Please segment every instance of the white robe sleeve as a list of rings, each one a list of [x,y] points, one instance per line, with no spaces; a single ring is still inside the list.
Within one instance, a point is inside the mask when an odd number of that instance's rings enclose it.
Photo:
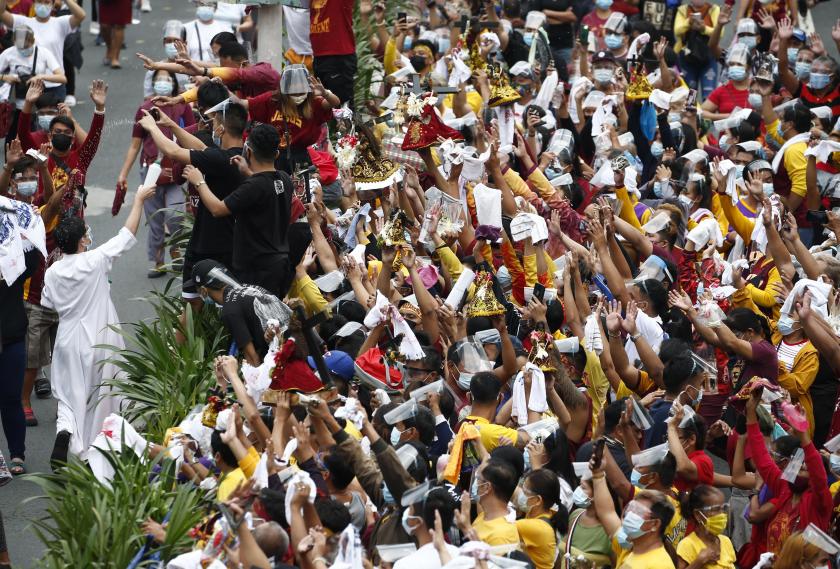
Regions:
[[[106,270],[110,270],[113,260],[129,250],[137,241],[136,236],[128,229],[124,227],[116,235],[91,252],[95,255],[97,264],[101,263],[106,265]]]

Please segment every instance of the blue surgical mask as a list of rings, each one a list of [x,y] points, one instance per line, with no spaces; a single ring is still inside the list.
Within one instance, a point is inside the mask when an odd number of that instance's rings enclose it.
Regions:
[[[743,81],[746,77],[746,68],[738,66],[728,67],[728,76],[730,80],[737,81]]]
[[[748,48],[751,49],[755,47],[757,43],[757,38],[754,36],[742,36],[738,38],[738,43],[744,45]]]
[[[774,441],[784,436],[787,436],[788,434],[778,423],[774,423],[773,433],[772,437]]]
[[[463,390],[468,391],[471,383],[471,380],[474,374],[465,372],[461,372],[457,381],[458,384]]]
[[[605,10],[609,9],[612,5],[613,4],[613,0],[595,0],[595,4],[598,9]]]
[[[470,489],[470,497],[473,503],[477,503],[480,499],[478,488],[479,486],[478,476],[473,475],[473,478]]]
[[[173,88],[173,84],[168,81],[155,81],[153,85],[153,90],[155,95],[162,96],[168,96],[172,94]]]
[[[664,147],[661,141],[656,140],[650,145],[650,150],[653,156],[658,159],[664,154]]]
[[[781,121],[780,120],[777,124],[776,130],[776,134],[779,138],[784,139],[784,130],[783,130]]]
[[[810,75],[808,84],[811,89],[815,90],[819,90],[823,89],[828,86],[831,80],[831,76],[829,74],[821,73],[816,73],[812,72]]]
[[[573,499],[574,505],[578,508],[586,509],[591,505],[592,499],[587,495],[582,486],[578,486],[573,493]]]
[[[791,316],[783,313],[780,317],[777,323],[777,327],[779,332],[783,337],[789,335],[795,331],[794,328],[795,323]]]
[[[660,181],[656,181],[653,183],[652,190],[655,197],[661,199],[662,197],[662,185]]]
[[[38,115],[38,124],[40,129],[46,131],[49,129],[50,124],[56,115],[49,115],[45,114],[43,115]]]
[[[668,115],[668,121],[669,123],[680,122],[682,117],[682,116],[680,112],[670,112]]]
[[[739,179],[743,179],[743,173],[745,166],[743,165],[736,165],[736,178]]]
[[[725,134],[720,137],[719,142],[719,147],[723,152],[727,152],[731,145],[728,141],[729,135]]]
[[[629,540],[626,532],[622,525],[619,529],[614,536],[617,542],[622,549],[627,550],[631,549],[633,543]]]
[[[762,189],[764,194],[766,197],[770,197],[774,192],[774,187],[773,183],[763,183]]]
[[[204,22],[208,22],[213,19],[215,11],[212,6],[199,6],[196,10],[196,16],[200,21]]]
[[[387,485],[383,481],[382,488],[383,499],[386,504],[395,504],[396,502]]]
[[[404,38],[404,42],[403,46],[404,50],[410,50],[412,46],[413,40],[412,36],[407,36]]]
[[[801,80],[805,80],[809,78],[811,69],[811,62],[797,61],[795,64],[795,71],[797,78]]]
[[[840,472],[840,455],[832,454],[830,456],[830,468],[832,472],[836,474]]]
[[[704,393],[704,389],[702,386],[699,390],[698,395],[693,401],[693,406],[696,408],[701,402],[703,398]]]
[[[622,46],[623,40],[623,36],[616,34],[605,34],[605,42],[606,46],[610,49],[616,49]]]
[[[451,43],[450,38],[446,37],[439,37],[437,41],[439,53],[443,54],[447,52],[451,47]]]
[[[788,47],[786,52],[787,54],[788,62],[795,62],[799,52],[799,48],[792,48]]]
[[[178,54],[178,51],[175,43],[165,43],[164,47],[167,58],[172,59],[176,58]]]
[[[603,84],[610,82],[614,76],[614,70],[607,68],[601,68],[593,70],[593,77],[596,83]]]
[[[390,441],[392,446],[395,447],[399,444],[402,433],[395,425],[391,430],[390,435]]]
[[[535,33],[533,32],[523,32],[522,36],[525,44],[530,47],[532,44],[534,39]]]
[[[48,18],[51,14],[52,10],[52,5],[43,3],[36,3],[34,8],[36,17],[44,19],[44,18]]]
[[[17,182],[15,191],[16,195],[23,197],[29,197],[35,194],[37,190],[38,185],[38,181],[21,181]]]
[[[637,469],[633,469],[631,473],[631,483],[635,486],[642,489],[646,488],[646,484],[642,483],[641,479],[643,475]]]
[[[622,528],[630,540],[635,540],[647,533],[642,527],[645,522],[644,518],[634,512],[627,512],[622,519]]]
[[[210,308],[214,307],[215,303],[213,299],[208,295],[202,297],[203,302],[205,306],[205,307]]]
[[[754,109],[761,108],[763,99],[759,93],[749,93],[748,98],[748,102],[750,106]]]
[[[694,201],[688,196],[685,194],[681,194],[678,196],[678,200],[689,209],[694,205]]]
[[[30,47],[28,48],[18,48],[18,51],[21,56],[24,57],[28,58],[32,55],[34,51],[34,47]]]

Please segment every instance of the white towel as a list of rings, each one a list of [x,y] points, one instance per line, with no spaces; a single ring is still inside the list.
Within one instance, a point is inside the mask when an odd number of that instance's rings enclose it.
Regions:
[[[628,49],[627,58],[629,60],[635,60],[638,56],[638,54],[650,40],[650,34],[646,33],[643,33],[633,40]]]
[[[805,156],[816,156],[818,162],[825,163],[827,162],[829,157],[832,152],[840,151],[840,143],[830,140],[823,140],[815,147],[810,147],[804,152]]]
[[[512,152],[514,147],[515,123],[515,118],[513,105],[504,105],[493,108],[498,124],[499,145],[500,144],[499,152],[504,153]]]
[[[110,452],[122,453],[124,445],[134,451],[134,453],[144,461],[148,442],[126,421],[120,415],[110,414],[103,422],[101,431],[95,438],[88,451],[88,461],[91,469],[99,482],[110,488],[115,471],[105,453]]]
[[[730,196],[732,201],[732,205],[736,205],[739,201],[740,197],[738,193],[736,181],[736,173],[737,175],[736,165],[730,160],[726,159],[719,163],[718,171],[724,176],[726,177],[726,194]]]
[[[309,488],[309,493],[308,500],[310,504],[314,504],[315,499],[317,492],[317,488],[314,482],[308,473],[299,469],[288,481],[286,485],[285,504],[285,512],[286,520],[290,521],[292,517],[291,501],[295,493],[295,487],[297,483],[305,483]]]
[[[807,289],[812,292],[811,308],[821,315],[824,319],[828,317],[827,305],[828,297],[832,288],[831,284],[821,282],[809,279],[801,279],[795,284],[780,310],[781,314],[792,314],[794,300]]]
[[[556,71],[553,71],[549,74],[548,74],[543,82],[537,95],[533,102],[533,104],[547,111],[548,111],[551,100],[559,83],[559,77]]]
[[[367,314],[365,317],[363,323],[370,331],[385,320],[385,310],[390,304],[386,297],[377,290],[375,304]],[[389,270],[383,267],[382,270]]]
[[[624,171],[624,184],[629,193],[634,194],[637,199],[640,198],[641,194],[638,188],[638,173],[636,169],[632,166],[627,166]]]
[[[599,355],[603,352],[603,342],[595,313],[591,313],[587,318],[585,322],[584,333],[584,346],[587,351],[591,351]]]
[[[409,325],[393,304],[389,304],[387,309],[390,313],[394,337],[398,337],[402,336],[399,347],[400,354],[410,361],[424,360],[425,354],[420,343]]]
[[[784,143],[775,156],[772,162],[773,171],[777,173],[785,152],[788,147],[796,143],[809,140],[811,134],[806,132],[796,135]]]
[[[595,86],[590,79],[584,76],[579,76],[572,84],[569,95],[569,101],[571,102],[575,101],[577,93],[581,90],[583,90],[587,92]],[[577,113],[577,105],[573,103],[569,104],[569,111],[570,117],[575,124],[579,123],[581,119]]]
[[[512,409],[511,416],[516,419],[518,425],[523,426],[528,424],[528,410],[540,413],[543,413],[548,410],[545,383],[545,375],[535,364],[527,362],[524,370],[519,372],[515,378],[512,393]],[[529,370],[531,373],[531,381],[530,396],[526,403],[525,372]]]
[[[599,169],[590,181],[590,185],[600,188],[610,186],[610,187],[615,186],[615,180],[613,171],[609,160],[605,160]]]
[[[473,189],[473,196],[475,203],[477,220],[479,225],[487,225],[500,228],[502,227],[502,218],[501,191],[479,183]]]
[[[693,229],[687,234],[686,238],[695,244],[697,251],[705,248],[709,243],[713,241],[717,247],[722,247],[724,240],[718,221],[714,218],[705,218]]]

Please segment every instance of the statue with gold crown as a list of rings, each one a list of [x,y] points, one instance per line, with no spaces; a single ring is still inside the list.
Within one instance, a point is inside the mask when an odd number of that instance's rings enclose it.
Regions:
[[[530,346],[528,357],[528,361],[539,367],[542,372],[554,372],[556,369],[550,354],[554,337],[545,330],[538,329],[531,332],[529,336]]]
[[[647,100],[654,89],[647,77],[643,63],[638,60],[634,62],[627,61],[630,65],[630,80],[626,92],[625,97],[630,100]]]
[[[507,74],[505,73],[500,64],[494,64],[489,67],[490,97],[488,103],[488,107],[497,107],[514,103],[520,99],[519,93],[510,85]]]
[[[477,273],[473,282],[474,286],[474,294],[465,307],[465,311],[468,318],[480,316],[484,316],[491,317],[505,314],[506,310],[497,297],[494,291],[493,284],[493,278],[491,274],[485,271],[481,271]]]

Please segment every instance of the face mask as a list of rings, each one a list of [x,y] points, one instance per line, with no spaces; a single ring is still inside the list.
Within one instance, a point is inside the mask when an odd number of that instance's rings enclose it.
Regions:
[[[635,486],[642,489],[647,488],[647,485],[642,482],[641,479],[643,475],[637,469],[633,469],[631,473],[631,483]]]
[[[823,89],[829,85],[831,77],[829,74],[819,73],[810,73],[809,83],[809,87],[815,90],[819,90]]]
[[[410,63],[415,70],[419,72],[426,68],[427,64],[426,58],[423,56],[414,55],[409,58]]]
[[[57,115],[38,115],[38,124],[41,129],[45,131],[49,129],[50,124],[52,120]]]
[[[810,74],[811,67],[811,63],[802,61],[797,61],[795,64],[795,72],[797,76],[800,80],[804,80],[808,78]]]
[[[647,532],[641,528],[645,521],[646,520],[636,513],[634,512],[627,512],[622,520],[622,528],[630,540],[634,540],[639,538]]]
[[[166,81],[155,81],[153,85],[153,89],[156,95],[161,96],[168,96],[172,94],[173,88],[173,83]]]
[[[743,165],[736,165],[736,178],[741,179],[743,178],[743,173],[745,166]]]
[[[457,383],[463,390],[468,391],[471,383],[471,380],[474,374],[471,373],[461,372],[458,378]]]
[[[34,51],[34,47],[29,47],[31,48],[18,48],[18,50],[19,54],[23,57],[28,57],[32,55]]]
[[[694,201],[688,196],[684,194],[680,194],[677,199],[689,209],[694,205]]]
[[[390,439],[391,445],[395,447],[399,444],[402,433],[395,425],[391,430],[390,435]]]
[[[738,43],[744,45],[750,49],[755,48],[757,41],[756,37],[752,36],[743,36],[738,38]]]
[[[778,423],[774,423],[773,433],[772,437],[774,441],[781,437],[786,436],[788,434]],[[772,413],[771,412],[768,408],[768,413]]]
[[[445,53],[450,49],[451,43],[449,38],[440,37],[437,42],[438,44],[438,51],[441,53]]]
[[[768,197],[772,195],[774,192],[774,185],[771,183],[764,183],[762,188],[763,190],[764,195]]]
[[[393,496],[388,488],[387,484],[383,482],[382,489],[383,499],[386,504],[396,504]]]
[[[748,98],[748,102],[751,107],[755,109],[762,107],[762,98],[760,94],[756,93],[749,93]]]
[[[653,193],[656,198],[662,198],[662,189],[661,182],[657,181],[655,181],[652,187],[652,189]]]
[[[662,156],[664,152],[664,148],[663,144],[659,141],[655,141],[650,145],[650,150],[653,156],[658,159]]]
[[[52,4],[36,3],[34,8],[36,17],[44,19],[44,18],[48,18],[51,14],[52,10]]]
[[[524,43],[529,47],[532,45],[534,39],[535,33],[533,32],[525,32],[522,34]]]
[[[609,82],[613,79],[614,73],[614,69],[608,69],[602,68],[600,69],[595,69],[593,72],[593,77],[596,83],[604,84]]]
[[[776,131],[776,135],[780,138],[784,140],[784,128],[783,130],[782,125],[781,121],[777,123]]]
[[[423,519],[421,517],[417,516],[410,515],[410,509],[406,509],[403,511],[401,523],[404,530],[408,535],[412,535],[418,526],[410,526],[409,521],[413,519],[419,520]]]
[[[668,116],[668,121],[669,123],[676,122],[681,122],[681,113],[677,112],[673,112],[675,113],[669,113]]]
[[[703,398],[704,392],[704,388],[701,387],[698,394],[697,398],[693,400],[693,404],[696,408],[701,402]]]
[[[57,133],[52,135],[51,140],[52,145],[57,151],[62,152],[66,151],[71,147],[72,140],[71,136],[63,133]]]
[[[404,40],[404,44],[403,47],[406,51],[411,49],[411,44],[412,46],[413,39],[411,36],[407,36]]]
[[[720,138],[718,143],[719,147],[722,151],[727,152],[728,150],[731,146],[728,141],[728,135],[724,134]]]
[[[785,336],[789,335],[794,332],[794,322],[792,318],[788,315],[781,315],[777,323],[779,333]]]
[[[289,98],[297,105],[299,105],[303,104],[306,100],[308,96],[307,94],[301,94],[299,95],[290,95]]]
[[[837,474],[840,470],[840,455],[831,454],[830,459],[830,468],[833,473]]]
[[[575,490],[573,494],[573,500],[576,507],[584,509],[588,508],[591,504],[592,501],[581,486],[578,486]]]
[[[213,19],[214,15],[214,11],[213,7],[209,6],[199,6],[196,10],[196,15],[199,20],[203,22],[207,22]]]
[[[517,494],[515,508],[524,514],[527,514],[529,510],[528,503],[529,498],[524,491],[521,491]]]
[[[796,61],[797,55],[798,57],[799,48],[787,48],[787,57],[789,62]]]
[[[530,95],[532,90],[530,86],[528,85],[517,85],[516,87],[516,91],[523,97]]]
[[[728,517],[726,513],[721,513],[709,517],[705,517],[703,525],[712,535],[719,536],[725,529],[728,522]]]
[[[737,81],[741,81],[745,79],[746,75],[746,69],[742,67],[736,67],[729,67],[728,72],[728,76],[730,80]]]
[[[23,197],[30,197],[36,192],[38,185],[38,181],[22,181],[17,183],[16,188],[16,194]]]
[[[626,532],[622,526],[616,533],[614,537],[619,545],[623,549],[628,550],[632,547],[632,543],[628,538]]]
[[[479,484],[478,478],[474,476],[471,484],[470,491],[470,495],[471,499],[475,504],[479,501],[481,497],[478,490]]]
[[[598,9],[605,10],[609,9],[612,5],[613,4],[613,0],[596,0],[595,4]]]
[[[605,38],[605,42],[606,46],[610,49],[617,49],[622,45],[623,41],[623,36],[616,34],[606,34]]]
[[[178,53],[177,46],[173,43],[168,43],[164,45],[164,47],[166,56],[170,59],[173,59],[177,57]]]

